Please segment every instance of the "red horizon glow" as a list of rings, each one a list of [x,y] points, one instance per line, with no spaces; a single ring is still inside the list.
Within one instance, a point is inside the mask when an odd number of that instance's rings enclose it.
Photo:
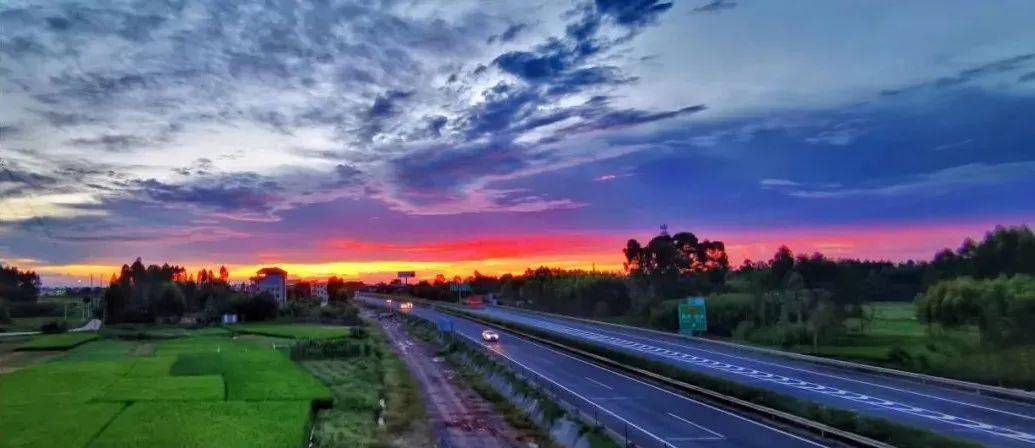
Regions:
[[[487,275],[516,274],[541,266],[606,271],[621,271],[624,258],[622,250],[630,237],[646,243],[652,234],[631,235],[626,232],[534,235],[502,235],[407,242],[330,238],[308,257],[257,249],[251,261],[227,262],[196,260],[184,262],[143,258],[145,263],[165,263],[185,265],[191,273],[203,268],[216,270],[223,263],[231,270],[231,280],[243,281],[263,266],[281,266],[294,278],[325,278],[331,275],[370,282],[389,280],[400,270],[418,270],[418,279],[429,279],[438,274],[468,276],[476,270]],[[803,228],[749,229],[705,229],[694,233],[700,238],[725,241],[731,266],[738,266],[745,260],[768,261],[779,246],[786,245],[796,254],[810,254],[818,251],[832,259],[851,258],[900,262],[910,260],[930,260],[939,249],[958,247],[965,238],[981,239],[995,224],[978,223],[851,226]],[[104,281],[127,260],[105,260],[73,265],[31,266],[47,279],[84,279],[92,274]]]

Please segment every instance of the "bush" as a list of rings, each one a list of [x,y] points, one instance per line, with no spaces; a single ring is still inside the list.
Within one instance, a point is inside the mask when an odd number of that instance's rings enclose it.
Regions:
[[[255,321],[268,320],[277,316],[278,304],[276,300],[267,292],[262,293],[248,298],[237,304],[237,312],[247,321]]]
[[[337,339],[327,340],[305,339],[295,343],[290,350],[292,360],[339,358],[351,358],[359,356],[369,356],[373,351],[369,344],[351,339]]]
[[[6,324],[11,322],[9,313],[7,309],[7,304],[0,300],[0,324]]]
[[[739,324],[749,320],[752,314],[753,298],[750,294],[740,293],[713,294],[708,300],[707,309],[708,332],[720,336],[731,336],[736,330]]]
[[[66,323],[63,321],[51,321],[44,324],[40,327],[40,331],[45,334],[50,334],[63,333],[67,331]]]
[[[319,314],[321,321],[331,321],[346,325],[358,325],[362,322],[359,318],[358,313],[358,309],[352,305],[344,303],[336,303],[320,309]]]
[[[15,318],[56,316],[62,314],[62,309],[59,303],[12,302],[7,305],[7,310],[10,317]]]

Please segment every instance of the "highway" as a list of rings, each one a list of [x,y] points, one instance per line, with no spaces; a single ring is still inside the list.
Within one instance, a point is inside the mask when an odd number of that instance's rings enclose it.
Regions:
[[[500,330],[501,340],[495,344],[485,344],[479,336],[485,327],[475,322],[438,312],[432,309],[418,306],[408,312],[436,323],[440,319],[452,320],[455,334],[491,350],[497,355],[541,377],[550,389],[561,390],[560,395],[580,400],[580,407],[596,417],[603,424],[618,434],[628,434],[629,440],[638,446],[678,448],[689,447],[762,447],[769,448],[826,446],[821,443],[795,435],[649,384]],[[370,304],[385,307],[385,301],[378,297],[360,294],[358,298]],[[397,302],[390,305],[397,309]]]
[[[487,317],[533,326],[538,329],[633,353],[700,372],[837,407],[855,410],[862,414],[884,418],[896,422],[929,429],[942,434],[959,436],[990,446],[1017,447],[1035,447],[1035,405],[1005,400],[906,379],[811,363],[747,349],[669,335],[499,307],[488,307],[471,311]]]

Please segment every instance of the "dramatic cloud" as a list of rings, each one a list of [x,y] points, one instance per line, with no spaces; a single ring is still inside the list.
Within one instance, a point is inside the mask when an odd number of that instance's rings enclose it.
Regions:
[[[880,220],[1023,219],[1035,212],[1020,192],[1031,186],[1030,116],[1035,113],[1035,53],[1023,43],[1035,40],[1029,20],[1035,6],[1023,1],[996,8],[960,4],[947,7],[933,0],[890,5],[790,2],[587,0],[482,3],[477,1],[425,3],[330,0],[323,2],[204,1],[148,2],[124,0],[6,3],[0,6],[0,160],[0,257],[88,266],[139,255],[277,262],[279,256],[334,266],[332,257],[371,251],[397,254],[422,248],[447,259],[480,244],[490,248],[460,258],[503,257],[508,235],[534,235],[554,229],[568,236],[536,246],[545,249],[583,230],[621,235],[667,223],[692,229],[704,222],[769,228],[807,222],[843,225]],[[561,253],[534,262],[564,261],[591,267],[602,242],[591,256]],[[351,242],[336,255],[318,247],[321,241]],[[401,246],[363,244],[418,234]],[[460,235],[467,245],[449,246]]]

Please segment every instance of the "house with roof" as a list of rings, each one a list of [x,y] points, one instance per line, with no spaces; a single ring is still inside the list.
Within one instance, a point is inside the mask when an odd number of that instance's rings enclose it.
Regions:
[[[252,292],[258,294],[264,292],[270,293],[281,307],[286,304],[287,296],[287,272],[280,268],[276,267],[267,267],[258,270],[256,276],[251,278],[252,284]]]

